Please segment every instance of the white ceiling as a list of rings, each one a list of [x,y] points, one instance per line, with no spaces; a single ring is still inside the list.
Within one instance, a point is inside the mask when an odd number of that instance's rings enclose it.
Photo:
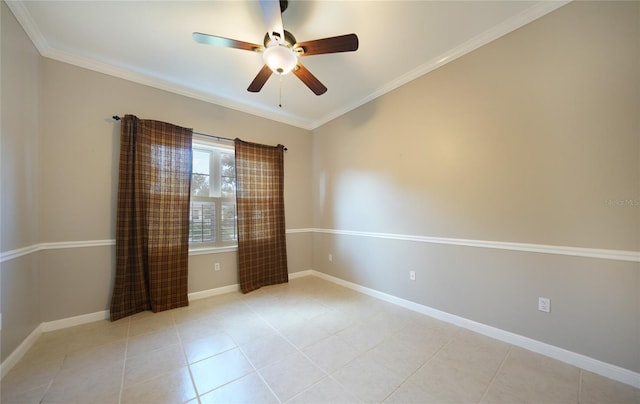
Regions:
[[[313,129],[381,95],[550,12],[563,5],[567,1],[343,1],[291,0],[283,16],[284,27],[300,42],[351,33],[358,34],[360,46],[356,52],[308,56],[300,60],[328,89],[327,93],[317,97],[293,74],[282,76],[282,108],[278,107],[280,85],[279,76],[273,74],[260,93],[251,93],[245,90],[263,65],[262,55],[247,51],[203,45],[194,42],[190,34],[195,31],[261,44],[266,30],[258,1],[7,1],[8,5],[43,56],[308,129]]]

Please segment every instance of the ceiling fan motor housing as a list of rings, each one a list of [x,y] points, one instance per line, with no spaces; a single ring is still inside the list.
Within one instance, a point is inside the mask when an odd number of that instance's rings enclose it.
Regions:
[[[281,43],[286,45],[291,48],[297,43],[296,39],[289,31],[285,30],[284,31],[284,41]],[[265,48],[267,48],[271,45],[272,39],[268,32],[265,35],[263,43]],[[273,33],[276,34],[277,36],[277,33]]]

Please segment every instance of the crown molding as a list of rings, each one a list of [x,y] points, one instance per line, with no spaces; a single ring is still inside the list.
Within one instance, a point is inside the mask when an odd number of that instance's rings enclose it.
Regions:
[[[5,0],[5,2],[25,32],[41,55],[50,47],[48,43],[37,26],[24,4],[24,1],[10,0]]]
[[[426,63],[417,67],[385,85],[363,98],[343,108],[331,113],[319,120],[312,122],[311,127],[315,129],[363,105],[416,79],[448,63],[477,49],[535,20],[571,2],[573,0],[562,0],[558,1],[549,1],[536,4],[513,17],[508,19],[484,32],[455,47]]]
[[[257,107],[244,104],[203,92],[159,78],[144,72],[140,72],[130,68],[115,65],[95,60],[58,49],[51,46],[38,28],[25,5],[25,1],[7,0],[6,3],[42,57],[47,58],[126,80],[190,98],[231,109],[274,121],[308,130],[312,129],[309,121],[274,113]]]
[[[309,122],[278,114],[256,107],[237,102],[200,91],[159,78],[147,73],[137,71],[127,67],[118,66],[84,57],[50,47],[40,50],[41,56],[51,59],[132,82],[172,93],[234,110],[307,130],[311,129]]]
[[[301,119],[269,111],[256,106],[249,105],[210,94],[160,78],[122,66],[118,66],[69,53],[52,47],[44,37],[33,20],[23,1],[7,0],[7,4],[41,55],[48,58],[158,89],[220,106],[311,131],[397,88],[448,63],[545,15],[570,2],[566,0],[537,3],[515,16],[497,25],[394,80],[361,99],[336,110],[315,121]]]

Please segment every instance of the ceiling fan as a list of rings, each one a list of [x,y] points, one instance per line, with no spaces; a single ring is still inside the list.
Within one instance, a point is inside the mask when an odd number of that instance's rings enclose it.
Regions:
[[[261,9],[268,28],[262,45],[196,32],[192,34],[194,40],[199,43],[263,53],[264,65],[247,89],[251,92],[259,92],[273,73],[284,75],[292,72],[312,91],[317,95],[323,94],[328,90],[316,77],[299,62],[298,57],[322,54],[356,51],[359,44],[357,34],[350,34],[302,42],[297,42],[294,36],[283,28],[282,14],[288,5],[288,0],[260,0]]]

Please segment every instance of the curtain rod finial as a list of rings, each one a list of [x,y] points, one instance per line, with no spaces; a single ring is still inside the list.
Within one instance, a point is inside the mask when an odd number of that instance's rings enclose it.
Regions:
[[[117,121],[121,120],[120,116],[116,115],[115,115],[111,117],[113,118],[113,119]]]

